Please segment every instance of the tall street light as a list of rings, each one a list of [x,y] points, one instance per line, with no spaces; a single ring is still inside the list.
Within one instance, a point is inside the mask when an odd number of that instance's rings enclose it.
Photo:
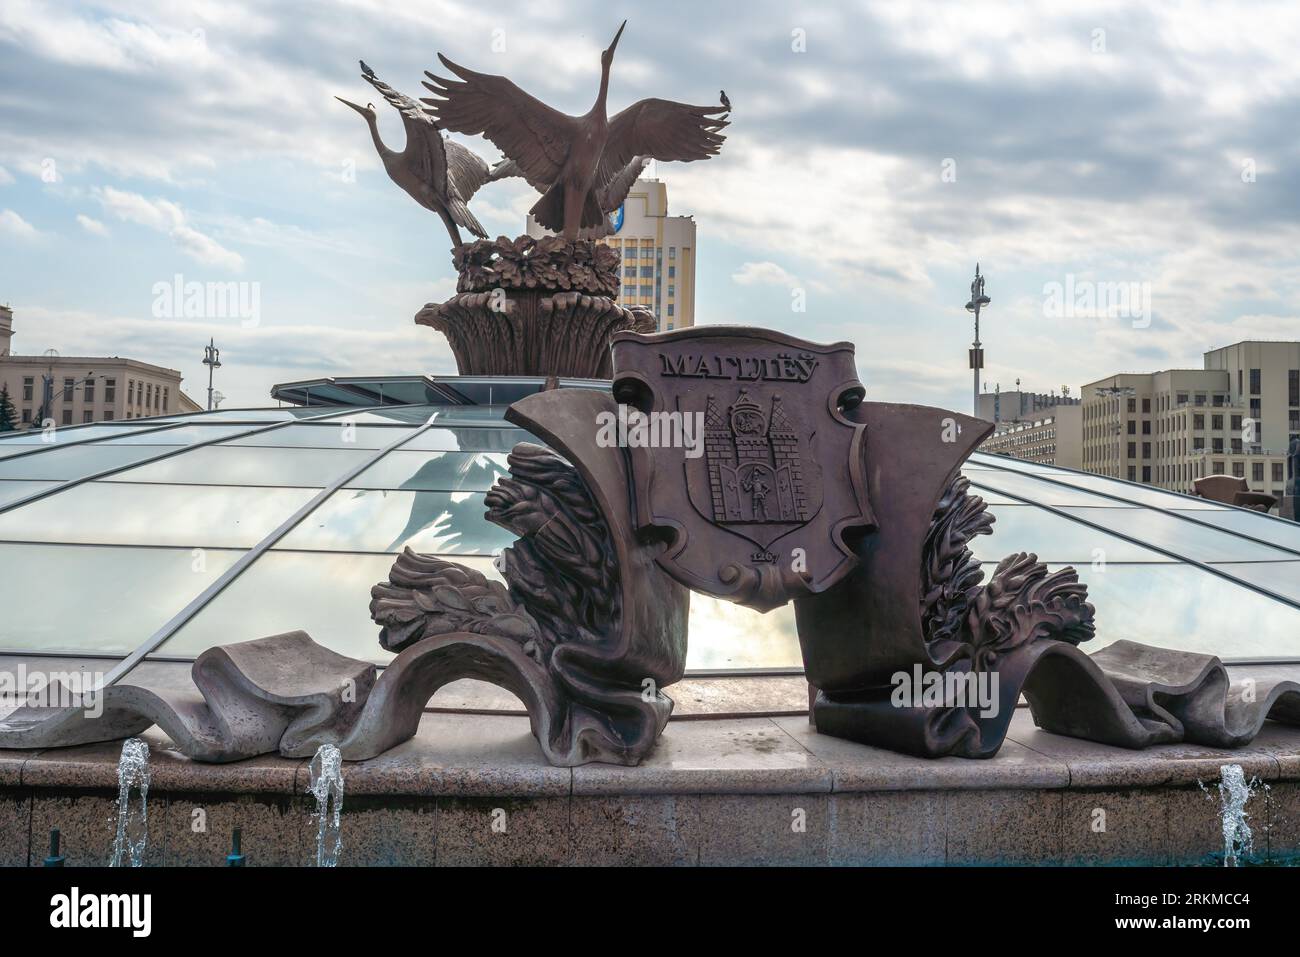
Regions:
[[[215,346],[214,339],[210,339],[209,345],[205,347],[205,356],[202,363],[209,367],[209,382],[207,392],[207,411],[213,411],[213,375],[215,368],[219,368],[221,364],[219,357],[219,349]]]
[[[980,372],[984,364],[983,351],[979,336],[979,321],[981,307],[990,304],[990,298],[984,293],[985,279],[980,274],[978,262],[971,286],[971,299],[966,305],[966,309],[974,313],[974,340],[969,355],[970,367],[973,371],[974,378],[973,399],[973,414],[978,417],[979,411],[978,407],[980,391]]]

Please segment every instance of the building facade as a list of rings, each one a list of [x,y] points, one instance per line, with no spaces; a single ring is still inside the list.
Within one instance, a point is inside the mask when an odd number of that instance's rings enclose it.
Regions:
[[[996,423],[1009,422],[1023,422],[1041,419],[1058,406],[1080,405],[1080,399],[1063,394],[1025,392],[1018,389],[1004,392],[997,388],[981,393],[978,398],[976,417]]]
[[[60,426],[197,411],[201,408],[180,390],[181,374],[175,370],[121,357],[73,357],[54,355],[15,355],[12,350],[13,314],[7,307],[0,307],[0,387],[6,387],[18,415],[19,428],[39,427],[43,417]]]
[[[1083,468],[1091,472],[1191,494],[1196,478],[1223,473],[1247,480],[1252,491],[1269,493],[1282,500],[1285,484],[1285,454],[1291,438],[1300,438],[1300,343],[1246,341],[1205,353],[1203,369],[1117,374],[1083,386]]]
[[[1005,455],[1037,463],[1076,469],[1082,469],[1082,406],[1075,401],[1052,407],[1036,418],[1000,422],[990,437],[981,444],[979,451]]]
[[[618,302],[625,307],[637,305],[649,308],[657,318],[659,330],[664,331],[694,326],[696,255],[696,223],[691,216],[669,216],[666,185],[658,179],[640,178],[633,185],[621,209],[614,218],[619,227],[613,236],[600,240],[622,254],[622,282]],[[530,215],[525,223],[528,236],[539,237],[548,234]]]

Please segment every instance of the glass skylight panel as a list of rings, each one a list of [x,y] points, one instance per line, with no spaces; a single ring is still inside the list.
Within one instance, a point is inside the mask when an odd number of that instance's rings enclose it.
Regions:
[[[135,649],[238,560],[241,552],[207,548],[197,553],[189,549],[101,547],[45,544],[0,544],[0,609],[0,651],[108,655],[124,655]]]
[[[448,452],[406,451],[404,447],[386,454],[349,483],[346,487],[440,491],[488,491],[499,477],[508,474],[506,453],[480,452]]]
[[[0,479],[27,479],[63,481],[83,478],[110,469],[117,468],[174,451],[176,447],[160,446],[116,446],[95,443],[86,445],[46,449],[34,454],[0,459]]]
[[[26,497],[44,489],[55,487],[61,483],[50,481],[20,481],[2,480],[0,484],[0,506]]]
[[[1079,646],[1089,654],[1122,637],[1150,645],[1216,655],[1226,660],[1248,658],[1297,658],[1300,610],[1192,565],[1156,564],[1129,565],[1109,563],[1104,566],[1077,565],[1080,580],[1088,584],[1089,600],[1096,609],[1097,638]]]
[[[1296,551],[1300,551],[1300,523],[1285,520],[1237,508],[1223,508],[1212,511],[1202,510],[1189,510],[1188,514],[1197,520]]]
[[[85,483],[0,514],[0,541],[58,542],[67,543],[178,546],[190,548],[251,548],[316,494],[314,489],[284,488],[247,488],[223,486],[178,486],[93,482]],[[60,570],[57,577],[62,582],[64,573]]]
[[[513,534],[485,520],[484,494],[467,492],[451,493],[344,489],[335,493],[294,528],[276,547],[282,549],[299,549],[396,553],[408,546],[418,551],[434,554],[489,556],[516,541]]]
[[[999,505],[989,509],[995,517],[991,535],[977,535],[967,544],[978,560],[995,562],[1010,554],[1023,551],[1033,553],[1044,563],[1080,564],[1098,562],[1170,562],[1175,560],[1137,544],[1130,543],[1116,536],[1030,505]],[[1090,514],[1093,509],[1079,509],[1082,514]],[[1127,514],[1130,510],[1120,509],[1116,511]]]
[[[361,465],[374,456],[374,450],[354,449],[281,448],[221,445],[212,445],[193,449],[180,454],[125,470],[111,477],[111,481],[146,483],[171,483],[212,485],[325,487],[350,470]]]
[[[977,494],[983,489],[1001,492],[1009,496],[1027,500],[1035,505],[1065,506],[1134,507],[1094,493],[1049,481],[1045,481],[1025,473],[988,471],[971,471],[968,476]]]
[[[187,445],[204,442],[212,442],[259,427],[260,424],[206,424],[202,425],[181,425],[171,428],[142,432],[134,430],[129,434],[107,439],[98,444],[114,446],[129,444],[160,445]]]
[[[1221,530],[1149,509],[1089,509],[1065,508],[1066,512],[1142,541],[1155,543],[1187,560],[1206,563],[1240,561],[1279,561],[1297,557],[1279,550]]]
[[[143,428],[133,428],[110,425],[87,425],[52,428],[48,430],[40,429],[25,430],[6,434],[0,432],[0,449],[6,449],[10,446],[42,446],[57,447],[110,436],[116,436],[143,431]]]
[[[319,643],[343,655],[383,664],[394,656],[381,648],[378,640],[379,628],[369,615],[370,591],[375,584],[386,580],[394,559],[389,555],[344,555],[316,552],[269,552],[260,557],[193,619],[154,652],[155,657],[193,657],[212,646],[263,637],[294,630],[305,630]],[[457,558],[458,562],[473,567],[490,578],[501,580],[488,558]]]
[[[540,439],[525,430],[514,428],[442,427],[434,425],[402,447],[406,450],[455,451],[492,451],[509,452],[518,442],[530,442],[536,444],[543,444]]]
[[[796,630],[793,605],[787,605],[765,614],[724,600],[693,592],[690,596],[687,668],[693,670],[802,668],[802,658]]]
[[[297,423],[288,427],[228,440],[225,444],[235,446],[340,448],[379,450],[397,441],[415,430],[406,427],[365,425],[341,419],[323,423]]]
[[[1216,568],[1226,571],[1241,581],[1252,583],[1272,593],[1300,602],[1300,560],[1294,561],[1231,563],[1216,564]],[[1286,655],[1290,657],[1300,657],[1300,639],[1293,641],[1293,649]]]

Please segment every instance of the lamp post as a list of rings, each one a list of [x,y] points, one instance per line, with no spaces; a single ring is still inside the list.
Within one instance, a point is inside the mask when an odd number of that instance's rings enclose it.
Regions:
[[[42,404],[38,412],[36,423],[37,427],[43,427],[46,420],[51,416],[53,411],[52,407],[55,400],[66,393],[70,395],[79,387],[94,381],[94,372],[89,372],[85,377],[62,389],[57,392],[53,392],[54,376],[47,372],[43,377],[43,397]]]
[[[971,299],[966,305],[966,309],[974,313],[974,339],[969,355],[970,367],[973,371],[974,380],[973,395],[973,414],[978,416],[979,412],[978,408],[980,389],[980,371],[983,366],[983,351],[979,337],[979,321],[981,307],[990,304],[990,298],[984,293],[985,279],[980,274],[978,262],[974,279],[971,284]]]
[[[205,356],[202,363],[209,367],[209,382],[207,392],[207,411],[213,411],[213,375],[215,368],[219,368],[221,364],[219,357],[219,349],[215,346],[214,339],[210,339],[209,345],[205,347]]]

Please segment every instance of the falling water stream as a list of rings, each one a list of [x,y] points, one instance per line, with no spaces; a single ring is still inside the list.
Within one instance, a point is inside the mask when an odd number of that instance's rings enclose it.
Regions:
[[[344,796],[344,787],[341,751],[331,743],[320,747],[311,761],[309,790],[316,802],[317,837],[316,860],[317,867],[337,867],[342,847],[340,815]]]
[[[148,835],[147,801],[150,778],[148,745],[140,739],[130,738],[124,742],[118,767],[117,824],[110,866],[115,867],[125,866],[138,867],[142,866]],[[134,811],[133,791],[138,795],[138,815]]]
[[[1224,867],[1238,867],[1243,858],[1248,858],[1253,853],[1253,834],[1248,822],[1246,807],[1254,792],[1254,781],[1247,782],[1241,765],[1221,765],[1221,778],[1218,789],[1221,806],[1221,818],[1224,847]]]

